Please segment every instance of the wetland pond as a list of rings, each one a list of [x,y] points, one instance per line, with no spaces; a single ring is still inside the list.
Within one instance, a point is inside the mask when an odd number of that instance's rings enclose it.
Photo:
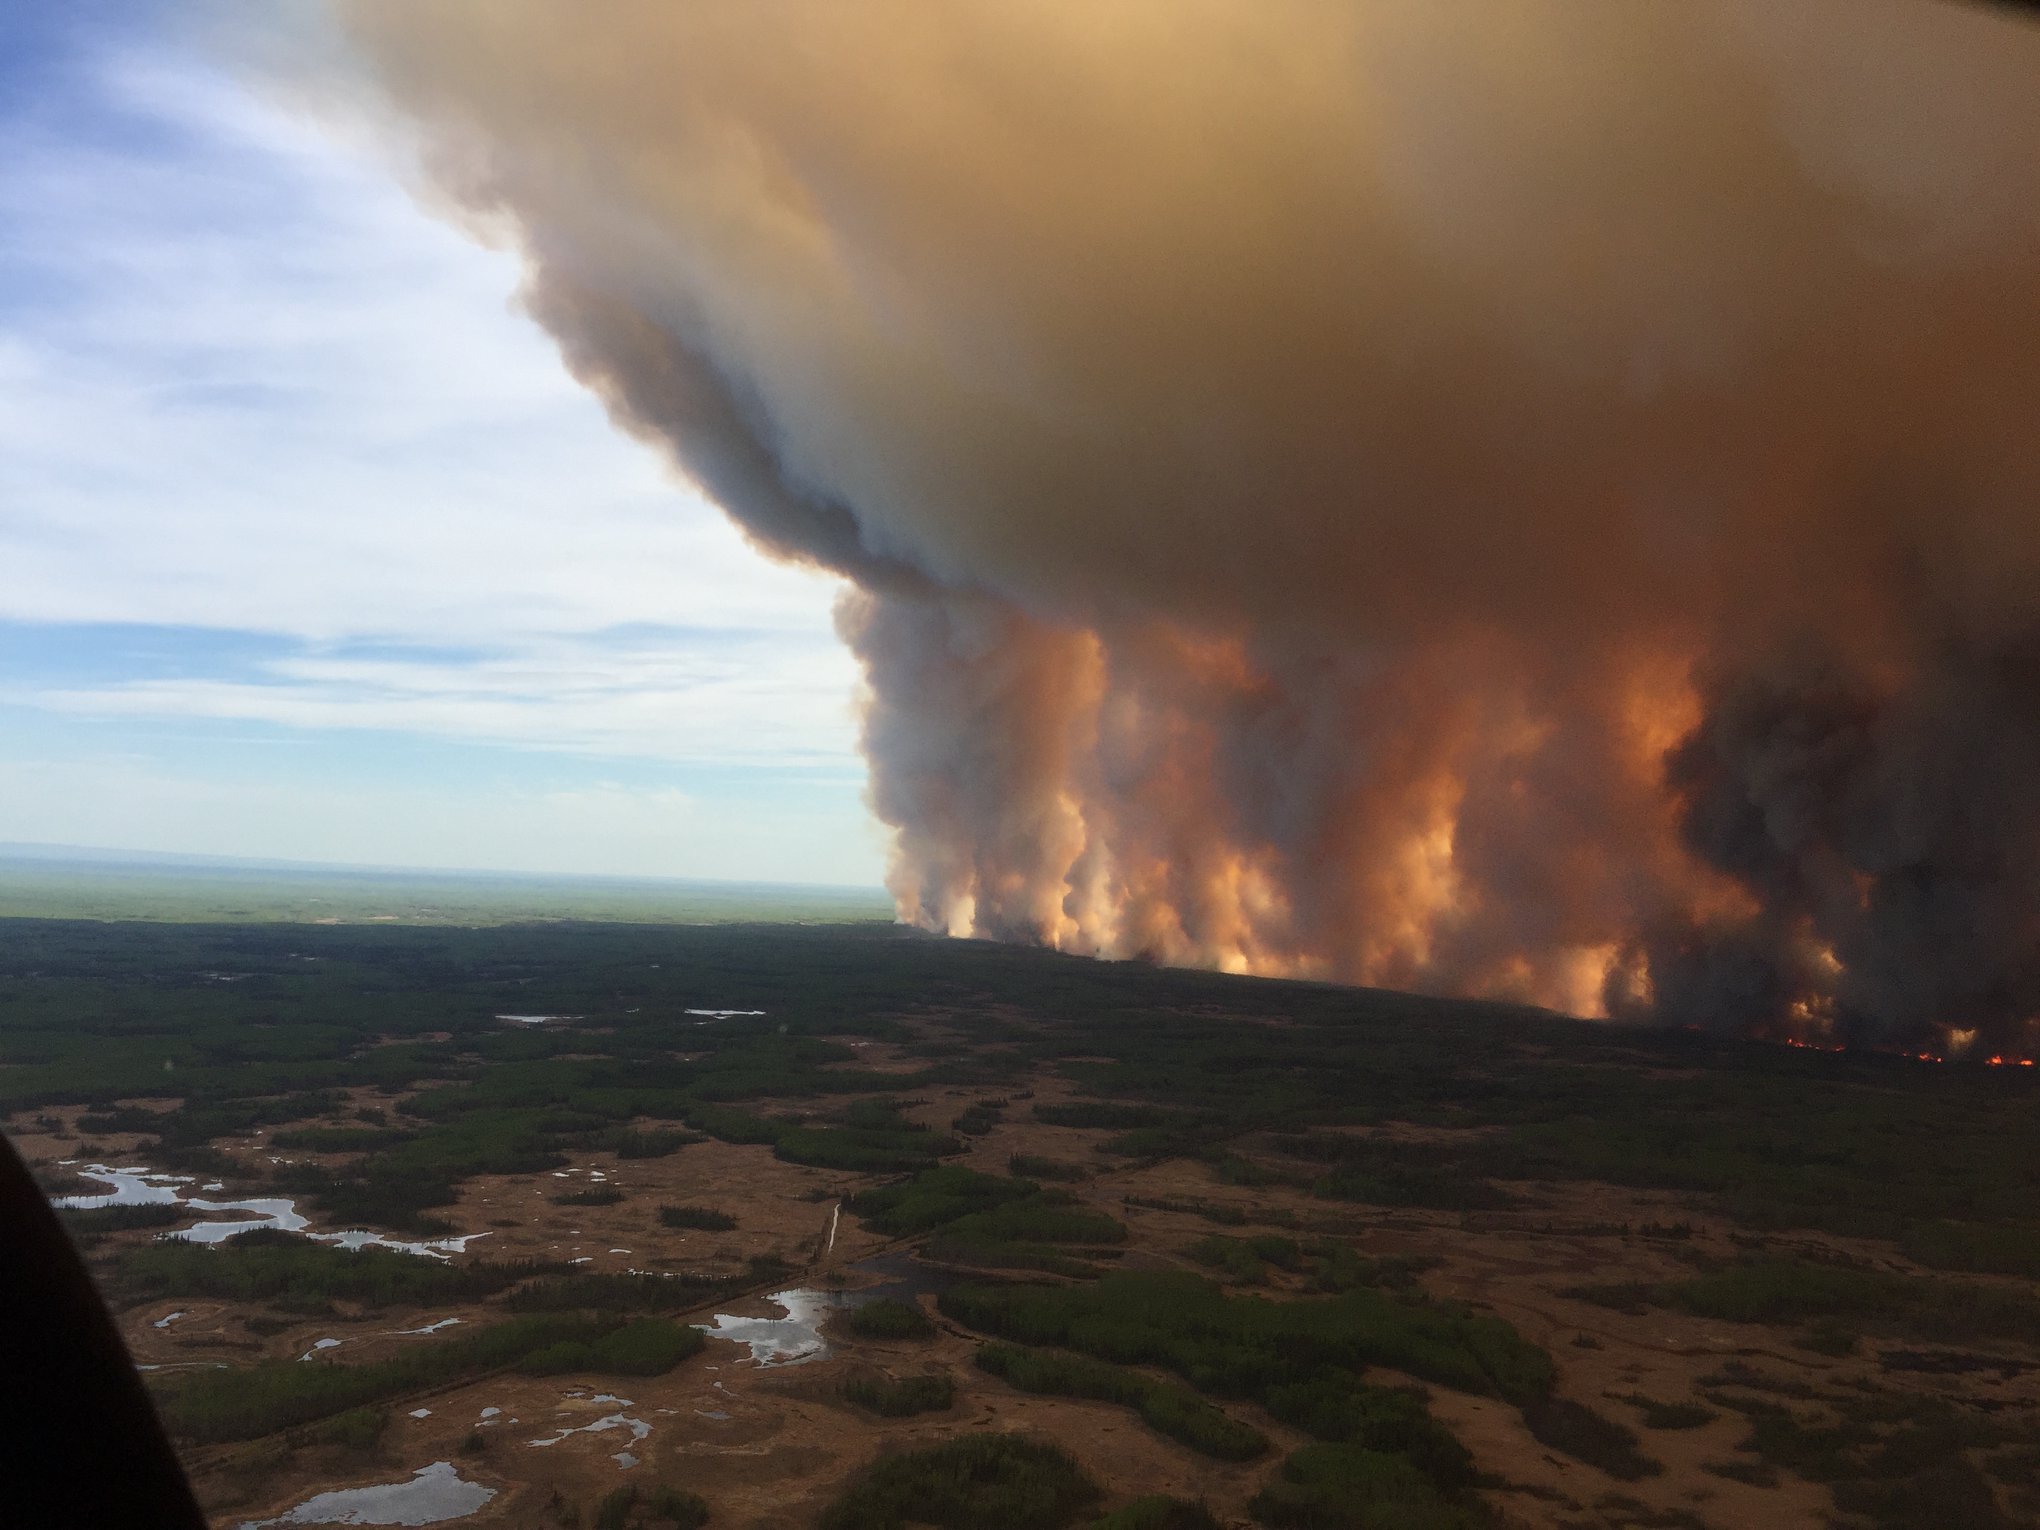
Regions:
[[[195,1176],[164,1173],[141,1167],[114,1167],[96,1163],[75,1168],[80,1177],[96,1180],[110,1188],[102,1193],[56,1197],[51,1204],[60,1209],[86,1210],[112,1206],[157,1205],[180,1206],[197,1213],[244,1212],[249,1216],[227,1220],[203,1219],[161,1235],[167,1238],[201,1244],[218,1243],[242,1233],[264,1229],[295,1233],[350,1250],[377,1247],[445,1261],[487,1232],[430,1240],[402,1240],[362,1228],[330,1233],[306,1232],[310,1221],[298,1211],[292,1197],[215,1201],[188,1194]]]
[[[326,1525],[427,1526],[471,1515],[496,1496],[496,1489],[462,1478],[450,1462],[440,1461],[419,1469],[409,1480],[320,1493],[276,1518],[242,1522],[239,1530],[264,1530],[273,1526]]]
[[[711,1323],[694,1325],[709,1337],[743,1344],[749,1349],[751,1362],[761,1367],[800,1364],[826,1357],[832,1349],[820,1331],[830,1314],[889,1297],[913,1305],[921,1294],[939,1292],[950,1280],[902,1254],[877,1256],[850,1267],[850,1274],[879,1277],[876,1283],[851,1289],[797,1287],[771,1293],[763,1299],[781,1308],[785,1316],[776,1318],[717,1313]]]

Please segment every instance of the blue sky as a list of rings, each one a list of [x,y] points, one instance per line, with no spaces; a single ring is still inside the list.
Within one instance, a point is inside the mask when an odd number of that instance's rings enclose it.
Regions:
[[[261,26],[264,8],[16,5],[0,9],[0,839],[382,864],[865,883],[879,879],[884,842],[864,810],[852,708],[856,671],[830,630],[831,581],[769,564],[647,450],[614,432],[515,304],[516,258],[479,246],[417,206],[376,147],[259,85],[189,30],[190,17]]]

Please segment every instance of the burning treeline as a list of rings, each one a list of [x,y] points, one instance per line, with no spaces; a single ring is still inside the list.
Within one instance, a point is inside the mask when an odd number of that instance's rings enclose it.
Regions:
[[[1512,0],[900,0],[491,4],[339,3],[349,34],[443,195],[529,258],[528,304],[623,425],[667,449],[769,551],[846,575],[840,627],[866,665],[873,803],[899,836],[893,883],[903,914],[927,925],[1090,951],[1479,994],[1825,1041],[1857,1039],[2027,1054],[2040,998],[2040,26],[1927,0]]]

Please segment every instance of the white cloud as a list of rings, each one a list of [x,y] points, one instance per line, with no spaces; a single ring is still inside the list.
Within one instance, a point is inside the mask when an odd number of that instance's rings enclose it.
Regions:
[[[855,746],[849,702],[856,668],[840,646],[812,647],[754,640],[742,643],[667,640],[645,648],[556,639],[465,662],[403,657],[289,657],[260,664],[257,679],[169,678],[17,692],[6,700],[78,716],[200,719],[265,723],[301,729],[379,730],[558,751],[696,764],[804,765],[844,763]]]
[[[168,38],[148,36],[0,112],[0,618],[55,644],[81,623],[159,626],[179,662],[122,672],[119,660],[11,669],[3,702],[47,719],[56,750],[0,733],[0,837],[268,856],[527,869],[873,882],[881,859],[878,832],[860,806],[851,703],[855,669],[829,627],[832,580],[768,563],[647,449],[619,435],[516,306],[517,259],[479,246],[414,205],[371,143],[269,98]],[[433,748],[476,745],[502,778],[450,785]],[[323,766],[303,770],[306,749],[251,749],[266,726],[287,729]],[[685,788],[605,779],[608,764],[635,778],[675,767]],[[177,642],[191,628],[257,636],[250,642]],[[166,720],[191,720],[186,740],[167,742]],[[340,763],[372,747],[374,770]]]
[[[9,299],[0,347],[0,615],[39,621],[120,620],[246,628],[328,638],[357,634],[478,640],[642,622],[736,625],[822,635],[832,587],[818,576],[766,564],[701,497],[609,427],[598,405],[565,375],[549,342],[510,306],[519,276],[514,256],[480,248],[415,207],[380,164],[187,58],[170,63],[112,59],[95,82],[121,109],[145,114],[151,148],[94,146],[30,122],[0,144],[0,300]]]

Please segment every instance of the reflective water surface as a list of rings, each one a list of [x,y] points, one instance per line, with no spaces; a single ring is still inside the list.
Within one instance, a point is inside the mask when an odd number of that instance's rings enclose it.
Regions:
[[[239,1530],[262,1530],[271,1526],[306,1525],[336,1525],[424,1526],[464,1517],[478,1511],[496,1495],[496,1490],[462,1478],[450,1462],[441,1461],[420,1469],[407,1481],[320,1493],[275,1519],[243,1522]]]

